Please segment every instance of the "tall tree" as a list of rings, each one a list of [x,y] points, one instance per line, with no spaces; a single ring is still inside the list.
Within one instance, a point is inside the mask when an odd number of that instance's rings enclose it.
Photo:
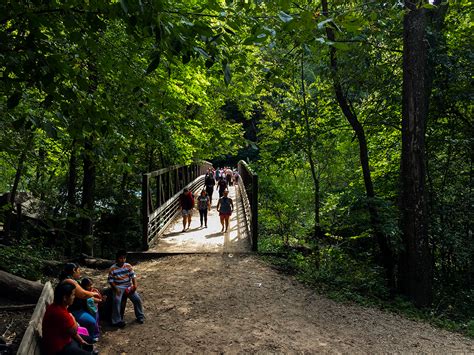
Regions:
[[[332,46],[329,48],[330,58],[330,67],[332,71],[334,88],[337,101],[344,115],[354,131],[358,141],[359,147],[359,153],[367,199],[368,209],[373,230],[380,249],[382,262],[384,266],[389,287],[393,290],[395,287],[395,265],[393,253],[390,247],[387,236],[382,230],[380,216],[375,203],[375,193],[369,163],[369,158],[367,140],[364,128],[360,121],[354,108],[346,94],[339,78],[338,69],[338,63],[336,53],[336,47]],[[335,44],[336,38],[333,28],[330,25],[326,25],[326,33],[328,40]],[[327,0],[322,0],[322,13],[329,21],[329,9]]]
[[[429,102],[432,87],[432,77],[429,64],[427,30],[430,19],[428,9],[437,5],[441,5],[439,0],[432,4],[422,0],[416,1],[406,1],[405,2],[405,13],[403,25],[404,40],[403,55],[402,119],[401,190],[400,194],[401,226],[404,249],[400,256],[399,275],[399,288],[405,294],[418,306],[427,306],[431,304],[433,297],[433,256],[431,250],[428,229],[429,224],[427,202],[426,173],[425,136]],[[440,15],[431,16],[435,30],[439,30],[443,21],[445,9],[441,9]]]

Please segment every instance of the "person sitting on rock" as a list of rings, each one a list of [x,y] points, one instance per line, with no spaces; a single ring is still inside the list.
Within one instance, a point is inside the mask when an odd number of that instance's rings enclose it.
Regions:
[[[126,251],[121,250],[116,253],[116,263],[109,269],[108,281],[113,291],[112,321],[112,325],[122,328],[126,323],[124,322],[121,310],[122,298],[125,297],[129,298],[133,302],[135,315],[138,323],[143,324],[145,318],[142,305],[142,301],[137,291],[136,293],[137,285],[136,276],[131,265],[126,262]]]

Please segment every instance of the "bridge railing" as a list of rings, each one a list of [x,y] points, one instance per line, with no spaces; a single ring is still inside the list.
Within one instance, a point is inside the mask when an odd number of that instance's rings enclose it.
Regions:
[[[160,237],[179,212],[179,196],[184,188],[187,187],[194,193],[202,188],[204,184],[204,180],[202,176],[206,173],[208,168],[213,166],[210,162],[200,161],[187,166],[182,165],[178,165],[143,174],[142,179],[142,249],[147,250],[156,237]]]
[[[253,251],[258,251],[258,178],[257,174],[253,172],[245,161],[241,160],[238,164],[238,171],[240,176],[239,183],[240,196],[242,200],[244,214],[246,221],[247,231],[250,238],[251,246]]]

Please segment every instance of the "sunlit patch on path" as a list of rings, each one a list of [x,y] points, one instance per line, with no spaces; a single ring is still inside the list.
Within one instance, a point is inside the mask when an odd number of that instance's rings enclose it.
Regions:
[[[229,187],[229,197],[233,199],[235,209],[230,219],[230,224],[227,232],[221,232],[222,227],[220,223],[219,215],[216,209],[218,198],[218,192],[214,190],[211,211],[208,212],[208,228],[200,227],[199,212],[195,209],[193,215],[191,225],[187,231],[183,232],[182,218],[179,216],[175,221],[148,252],[173,253],[241,253],[250,251],[250,246],[248,237],[245,226],[245,218],[243,212],[243,207],[240,201],[239,187],[234,186]]]

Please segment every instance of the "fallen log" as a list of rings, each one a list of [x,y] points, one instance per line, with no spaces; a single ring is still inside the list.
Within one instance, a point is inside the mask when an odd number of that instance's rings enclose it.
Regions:
[[[26,303],[36,303],[40,296],[43,289],[43,284],[25,279],[22,278],[4,271],[0,270],[0,296],[14,300],[18,300],[22,301]]]
[[[0,311],[21,311],[25,310],[34,309],[36,305],[37,304],[22,304],[20,305],[4,305],[0,306]]]
[[[58,277],[63,269],[66,263],[73,262],[78,264],[83,267],[86,267],[94,269],[107,269],[114,264],[114,261],[106,259],[96,258],[83,254],[83,256],[72,259],[62,261],[52,260],[47,260],[41,259],[39,260],[42,273],[48,276]],[[34,260],[38,263],[38,258]]]
[[[92,257],[85,254],[82,254],[81,258],[76,261],[82,266],[95,269],[107,269],[111,267],[115,262],[116,261],[112,260],[97,258]]]

